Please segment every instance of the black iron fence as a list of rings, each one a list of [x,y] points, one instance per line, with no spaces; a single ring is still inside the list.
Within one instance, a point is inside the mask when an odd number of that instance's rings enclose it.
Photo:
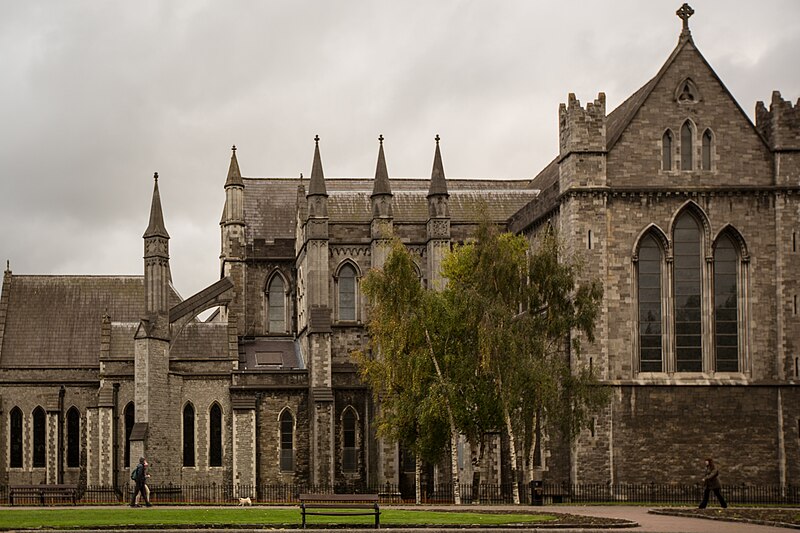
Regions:
[[[229,505],[239,504],[239,498],[249,497],[253,503],[272,504],[298,504],[300,493],[378,493],[382,504],[415,503],[414,489],[391,484],[372,485],[360,484],[333,487],[302,484],[263,484],[257,485],[212,483],[186,485],[168,484],[150,485],[151,500],[155,503]],[[578,484],[533,482],[517,485],[520,503],[529,505],[602,503],[661,504],[681,504],[696,505],[703,496],[703,487],[698,484]],[[729,503],[748,505],[800,505],[800,486],[788,485],[742,485],[725,485],[721,491]],[[474,487],[470,484],[460,484],[461,503],[492,505],[513,503],[513,484],[484,484]],[[90,485],[80,495],[79,504],[113,504],[127,502],[131,496],[130,487],[116,488]],[[454,484],[423,484],[420,491],[422,504],[454,504]],[[15,496],[15,505],[37,505],[41,502],[36,496],[24,497]],[[9,504],[9,487],[0,485],[0,504]],[[67,501],[51,503],[72,503]]]

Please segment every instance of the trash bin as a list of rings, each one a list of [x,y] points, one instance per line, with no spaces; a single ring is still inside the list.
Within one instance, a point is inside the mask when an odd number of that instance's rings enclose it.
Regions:
[[[534,480],[530,482],[531,496],[531,505],[538,506],[543,506],[543,482],[540,480]]]

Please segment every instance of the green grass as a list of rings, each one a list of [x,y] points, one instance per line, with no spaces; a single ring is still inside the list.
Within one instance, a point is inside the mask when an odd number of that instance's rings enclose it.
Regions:
[[[209,526],[278,526],[299,527],[301,520],[300,509],[262,507],[238,508],[162,508],[158,507],[133,509],[125,505],[111,508],[69,507],[38,509],[0,509],[0,530],[31,528],[73,529],[103,527],[173,526],[180,525]],[[498,525],[538,523],[554,520],[555,516],[543,514],[511,514],[415,510],[381,509],[381,525],[409,526],[430,525]],[[307,516],[307,525],[325,525],[342,524],[367,526],[374,524],[374,516]]]

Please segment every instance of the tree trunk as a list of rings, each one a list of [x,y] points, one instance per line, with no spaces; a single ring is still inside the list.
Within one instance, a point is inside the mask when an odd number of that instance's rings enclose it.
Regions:
[[[477,443],[471,443],[471,461],[473,469],[471,502],[474,504],[479,504],[480,502],[481,463],[482,463],[483,449],[482,441],[483,437],[480,437]]]
[[[445,406],[447,411],[451,437],[451,481],[453,485],[454,505],[461,505],[460,488],[460,478],[458,464],[458,433],[449,399],[445,394]],[[444,378],[434,352],[433,345],[427,328],[425,332],[431,357],[440,383],[444,386]]]
[[[421,462],[415,454],[415,502],[417,505],[421,505]]]
[[[512,485],[513,505],[520,505],[519,485],[518,483],[519,477],[518,472],[516,447],[515,440],[510,414],[507,407],[503,406],[503,412],[506,424],[506,427],[509,439],[509,448],[511,463],[511,470],[513,482]]]
[[[535,479],[535,455],[539,436],[538,425],[538,414],[533,414],[532,431],[530,447],[528,454],[528,470],[526,478],[529,483]]]

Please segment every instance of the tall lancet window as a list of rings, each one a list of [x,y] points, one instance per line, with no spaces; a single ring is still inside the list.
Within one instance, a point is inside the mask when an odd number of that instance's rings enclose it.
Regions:
[[[668,171],[672,170],[672,161],[673,139],[672,132],[668,130],[663,134],[662,141],[662,170]]]
[[[716,365],[716,372],[739,372],[738,311],[738,256],[734,244],[729,236],[723,235],[717,242],[714,255],[714,331]]]
[[[80,467],[80,414],[77,408],[71,407],[67,413],[67,467]]]
[[[10,413],[10,447],[9,468],[23,468],[23,418],[22,411],[17,407],[13,407]]]
[[[209,466],[214,467],[218,467],[222,466],[222,411],[218,403],[215,402],[210,409],[209,418]]]
[[[691,123],[687,120],[681,128],[681,170],[693,170],[693,131]]]
[[[129,402],[126,406],[124,410],[125,438],[124,461],[124,466],[135,466],[130,464],[130,437],[135,421],[135,407],[133,402]]]
[[[663,372],[662,325],[662,256],[661,249],[656,241],[651,235],[647,235],[641,242],[638,257],[638,295],[640,372]]]
[[[44,409],[37,407],[33,412],[33,467],[46,467],[46,415]]]
[[[339,270],[338,281],[339,320],[344,321],[356,321],[356,271],[350,264],[346,264]]]
[[[268,329],[269,333],[286,333],[286,297],[284,279],[276,273],[269,282],[267,297],[268,317]]]
[[[187,403],[183,411],[183,467],[195,467],[195,412],[193,407],[191,404]]]
[[[702,272],[703,260],[701,250],[701,231],[697,221],[690,213],[683,213],[676,222],[673,239],[674,243],[673,282],[674,294],[676,369],[679,372],[702,372]]]

